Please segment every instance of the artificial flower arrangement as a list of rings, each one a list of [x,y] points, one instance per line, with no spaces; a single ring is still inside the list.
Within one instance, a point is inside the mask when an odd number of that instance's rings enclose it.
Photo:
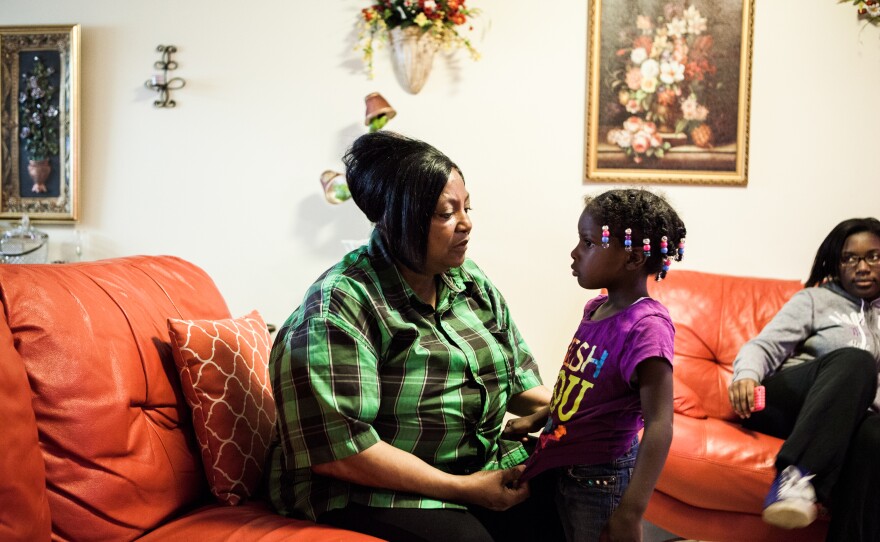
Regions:
[[[875,25],[880,25],[880,3],[876,0],[853,0],[852,2],[857,8],[859,17],[865,19],[869,22]]]
[[[377,40],[387,41],[390,29],[416,27],[431,34],[443,49],[448,50],[459,48],[465,48],[474,60],[479,60],[479,55],[469,39],[458,31],[465,25],[469,24],[469,20],[479,14],[479,10],[466,7],[465,0],[381,0],[361,10],[359,25],[358,49],[363,53],[363,61],[369,76],[373,77],[373,56]]]
[[[45,66],[40,57],[35,57],[32,72],[22,74],[23,86],[19,96],[20,126],[20,135],[30,160],[35,161],[45,160],[57,154],[59,149],[58,131],[59,127],[59,111],[54,103],[55,94],[57,90],[51,83],[51,77],[55,72],[53,68]]]
[[[625,45],[616,51],[618,66],[611,81],[611,88],[618,101],[611,104],[613,115],[628,115],[622,130],[616,129],[609,133],[608,140],[624,149],[637,163],[650,156],[662,158],[670,143],[654,144],[666,138],[675,141],[688,136],[695,145],[711,148],[714,135],[708,122],[710,111],[705,104],[706,98],[713,87],[712,80],[717,71],[712,55],[713,37],[707,33],[707,20],[693,4],[685,9],[682,2],[670,2],[663,6],[662,14],[652,17],[642,14],[637,15],[634,26],[624,32]],[[640,144],[637,148],[630,145],[639,133]],[[634,119],[643,121],[638,128]]]

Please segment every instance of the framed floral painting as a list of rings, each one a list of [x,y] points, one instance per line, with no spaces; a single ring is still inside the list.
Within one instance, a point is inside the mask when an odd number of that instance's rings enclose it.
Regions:
[[[0,150],[0,219],[18,218],[26,214],[33,222],[74,222],[78,220],[79,198],[79,25],[54,25],[48,26],[0,27]]]
[[[749,107],[754,0],[590,0],[589,79],[587,98],[585,182],[704,184],[743,186],[747,184]]]

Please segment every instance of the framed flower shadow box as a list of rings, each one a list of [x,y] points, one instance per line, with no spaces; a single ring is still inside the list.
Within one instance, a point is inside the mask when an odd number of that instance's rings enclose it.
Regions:
[[[754,0],[589,0],[589,78],[586,109],[585,182],[696,184],[745,186],[747,182],[749,110]]]
[[[62,223],[77,221],[79,212],[79,88],[80,25],[65,25],[0,27],[0,219],[18,218],[26,214],[34,222]]]

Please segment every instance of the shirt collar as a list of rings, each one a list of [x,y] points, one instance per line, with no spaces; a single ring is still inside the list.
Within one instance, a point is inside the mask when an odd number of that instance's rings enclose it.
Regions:
[[[406,304],[414,302],[424,305],[418,298],[398,270],[383,238],[378,229],[374,228],[371,234],[367,248],[367,252],[381,284],[387,301],[395,308],[399,310]],[[450,302],[454,296],[466,290],[474,282],[472,277],[461,268],[452,268],[439,276],[449,293],[448,301]],[[438,290],[438,308],[444,305],[440,297],[442,293]]]

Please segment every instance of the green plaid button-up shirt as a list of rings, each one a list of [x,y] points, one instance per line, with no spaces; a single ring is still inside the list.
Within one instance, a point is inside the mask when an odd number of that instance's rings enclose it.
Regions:
[[[355,455],[381,440],[413,454],[441,470],[456,474],[515,466],[528,456],[519,443],[500,440],[502,422],[510,396],[541,384],[536,363],[511,319],[504,299],[472,260],[440,277],[436,310],[418,299],[397,270],[376,231],[368,245],[350,253],[315,282],[279,332],[270,357],[269,369],[278,409],[280,445],[273,447],[269,485],[271,501],[280,513],[314,519],[322,513],[354,502],[374,507],[462,508],[460,504],[435,500],[419,495],[366,487],[312,473],[310,466]]]

